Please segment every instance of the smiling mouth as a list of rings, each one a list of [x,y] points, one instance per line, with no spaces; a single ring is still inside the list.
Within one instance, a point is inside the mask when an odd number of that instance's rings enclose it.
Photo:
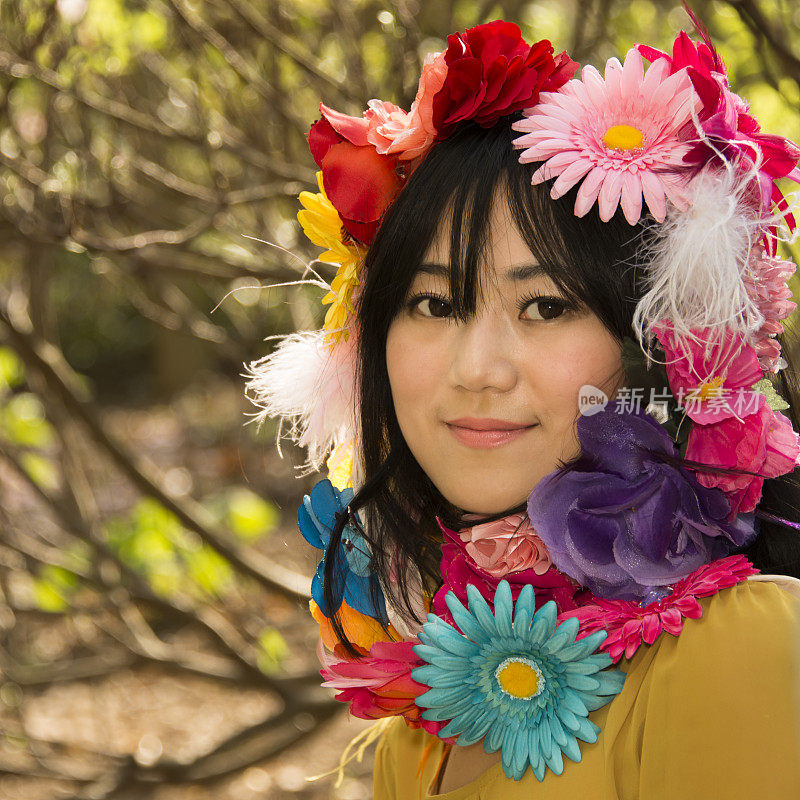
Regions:
[[[444,423],[457,441],[468,447],[476,449],[488,449],[502,446],[520,438],[536,427],[537,425],[520,426],[497,420],[477,420],[468,422],[457,419],[457,421]]]

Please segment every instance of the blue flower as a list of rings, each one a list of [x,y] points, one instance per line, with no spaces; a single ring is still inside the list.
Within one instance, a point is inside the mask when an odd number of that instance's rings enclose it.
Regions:
[[[377,577],[371,569],[371,552],[364,538],[355,526],[347,523],[335,551],[334,586],[334,597],[343,598],[350,607],[384,623],[388,622],[383,594]],[[312,546],[327,551],[333,529],[339,516],[348,513],[347,507],[353,496],[353,489],[338,490],[326,479],[316,483],[309,495],[304,496],[302,505],[298,508],[298,525],[303,536]],[[327,610],[324,596],[324,568],[326,555],[318,565],[312,584],[312,597],[326,617],[331,617],[338,609]],[[356,521],[360,526],[360,521],[356,515]]]
[[[605,705],[621,690],[626,675],[618,670],[603,670],[613,662],[608,654],[594,652],[608,634],[602,630],[575,642],[579,621],[572,617],[556,627],[557,613],[555,602],[549,600],[536,613],[533,587],[526,584],[514,605],[508,581],[501,581],[496,589],[493,614],[477,587],[467,584],[468,610],[451,591],[446,597],[447,605],[462,634],[435,615],[429,614],[414,651],[427,664],[413,669],[411,678],[431,688],[415,699],[424,719],[449,722],[438,734],[440,738],[457,737],[457,745],[471,745],[483,738],[487,754],[501,749],[503,770],[510,779],[520,780],[529,764],[538,780],[543,780],[546,765],[557,775],[563,772],[562,753],[577,763],[582,756],[576,739],[595,743],[600,728],[588,719],[588,713]]]

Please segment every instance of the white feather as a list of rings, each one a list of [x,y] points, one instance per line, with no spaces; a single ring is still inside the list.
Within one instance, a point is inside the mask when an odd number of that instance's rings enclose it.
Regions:
[[[640,342],[649,348],[654,335],[650,328],[659,320],[670,319],[677,337],[707,342],[706,357],[713,342],[722,342],[726,327],[749,336],[763,324],[764,318],[754,300],[748,293],[743,277],[748,274],[751,253],[763,232],[764,220],[753,201],[755,167],[742,170],[741,163],[701,172],[693,182],[691,203],[685,212],[670,205],[666,219],[646,246],[644,254],[646,292],[637,305],[633,318],[633,328]],[[717,366],[730,355],[720,348]],[[703,329],[708,335],[700,339],[691,330]]]
[[[288,435],[297,443],[308,450],[307,470],[319,470],[332,448],[353,438],[357,417],[355,398],[355,337],[351,334],[348,340],[342,339],[331,348],[325,341],[325,330],[290,334],[284,337],[274,352],[245,366],[246,374],[245,395],[261,411],[252,415],[258,422],[257,431],[268,416],[281,419],[277,437],[278,447],[284,421],[290,425]]]

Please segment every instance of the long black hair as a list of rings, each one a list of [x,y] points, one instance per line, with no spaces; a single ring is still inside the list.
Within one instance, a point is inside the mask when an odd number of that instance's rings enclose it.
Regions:
[[[373,566],[387,593],[387,601],[402,615],[414,617],[413,600],[420,588],[433,593],[440,584],[441,535],[434,517],[454,528],[460,527],[462,510],[451,506],[420,467],[402,436],[394,410],[386,362],[386,342],[390,325],[401,310],[415,274],[440,224],[448,214],[451,222],[449,303],[456,318],[465,321],[475,312],[493,202],[498,192],[504,192],[515,223],[530,250],[568,301],[591,309],[620,344],[631,344],[633,311],[644,290],[642,256],[656,223],[646,216],[632,227],[619,209],[609,222],[600,220],[596,206],[580,219],[573,213],[577,188],[555,200],[550,197],[550,182],[533,186],[530,179],[538,164],[521,165],[512,144],[514,115],[487,129],[468,122],[446,140],[436,144],[411,176],[386,215],[365,258],[363,286],[357,302],[358,395],[360,403],[360,452],[363,481],[349,508],[360,515],[373,552]],[[743,551],[760,570],[800,576],[800,533],[764,520],[756,541]],[[793,474],[765,482],[760,508],[777,515],[800,518],[800,483]],[[800,390],[797,375],[791,365],[770,378],[791,406],[786,412],[797,431]],[[335,528],[325,559],[326,606],[338,609],[340,599],[332,596],[338,546],[345,520]],[[663,366],[649,371],[653,385],[668,386]],[[355,654],[335,614],[332,625],[346,649]],[[631,369],[625,384],[632,387],[642,375]],[[779,336],[785,359],[791,358],[783,336]],[[523,509],[519,507],[491,516],[495,519]],[[683,425],[683,454],[689,426]],[[559,462],[559,469],[569,469],[569,463]]]

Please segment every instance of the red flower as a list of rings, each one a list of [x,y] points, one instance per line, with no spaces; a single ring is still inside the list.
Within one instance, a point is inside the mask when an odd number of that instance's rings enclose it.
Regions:
[[[664,630],[677,637],[682,630],[684,618],[699,619],[704,611],[696,598],[709,596],[743,581],[749,576],[760,572],[742,555],[733,555],[704,565],[670,587],[671,594],[643,607],[632,601],[595,598],[593,602],[576,609],[563,612],[558,617],[559,622],[574,616],[580,621],[577,641],[601,629],[609,633],[597,650],[607,652],[615,663],[624,655],[629,660],[642,643],[652,644]]]
[[[403,179],[397,169],[397,157],[379,154],[367,140],[369,120],[342,114],[321,104],[322,118],[311,127],[307,138],[313,158],[322,171],[325,192],[337,211],[348,234],[363,244],[370,244],[385,212],[402,186]]]
[[[582,589],[576,581],[552,566],[541,574],[536,574],[533,569],[526,569],[496,577],[480,568],[467,552],[459,535],[439,522],[439,526],[443,534],[441,569],[444,583],[433,598],[433,613],[457,628],[448,609],[444,598],[449,591],[453,591],[462,604],[469,605],[465,587],[468,583],[475,586],[492,608],[495,590],[501,579],[508,581],[515,602],[525,585],[532,584],[535,591],[535,604],[537,609],[550,600],[555,600],[559,612],[574,608],[592,597],[591,593]]]
[[[800,453],[800,438],[794,430],[790,419],[779,412],[771,409],[763,396],[757,394],[758,411],[749,414],[740,421],[733,417],[719,422],[694,426],[690,433],[685,455],[687,460],[699,462],[712,468],[704,470],[701,466],[695,468],[698,482],[708,488],[719,488],[724,492],[730,507],[728,519],[733,520],[737,515],[754,511],[762,497],[764,480],[778,477],[794,471]],[[743,473],[715,472],[713,467],[750,471]]]
[[[708,77],[714,72],[727,75],[724,63],[710,42],[694,42],[685,31],[681,31],[673,43],[672,56],[665,52],[649,46],[640,44],[634,45],[644,58],[651,62],[661,58],[667,59],[670,64],[670,75],[684,67],[688,67],[697,72]]]
[[[553,58],[553,47],[547,39],[530,46],[521,38],[519,26],[498,20],[448,36],[448,48],[445,54],[447,73],[444,84],[433,100],[433,123],[439,140],[447,138],[460,121],[473,120],[484,127],[490,127],[501,117],[537,104],[540,91],[555,91],[572,77],[578,66],[563,52]]]
[[[558,89],[572,76],[578,65],[562,53],[553,58],[553,48],[546,39],[529,47],[521,38],[519,28],[511,23],[496,21],[448,37],[449,48],[444,55],[447,73],[440,90],[441,69],[423,70],[417,101],[423,105],[410,115],[390,102],[373,101],[361,117],[349,116],[320,104],[322,118],[311,127],[308,138],[311,153],[322,172],[325,193],[339,214],[345,231],[358,242],[370,245],[386,211],[416,165],[400,145],[390,155],[386,151],[395,143],[390,134],[401,135],[410,126],[416,133],[413,142],[422,157],[434,140],[445,139],[461,120],[474,119],[485,127],[491,127],[500,117],[536,103],[540,92]]]

